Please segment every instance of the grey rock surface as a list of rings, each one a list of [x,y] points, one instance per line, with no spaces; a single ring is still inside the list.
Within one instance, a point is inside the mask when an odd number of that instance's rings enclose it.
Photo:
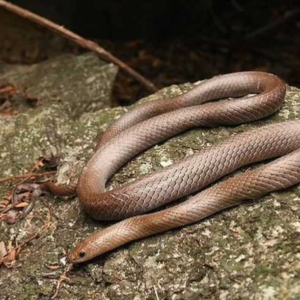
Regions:
[[[70,280],[65,282],[59,294],[58,299],[196,299],[300,299],[299,277],[300,273],[299,255],[300,215],[300,187],[295,187],[222,212],[196,224],[132,243],[85,264],[77,266],[69,275]],[[61,101],[45,101],[39,108],[29,109],[13,118],[0,118],[0,177],[20,174],[30,167],[36,159],[50,150],[61,157],[61,164],[56,180],[63,184],[77,177],[82,167],[92,154],[97,139],[113,121],[126,112],[126,108],[100,109],[96,103],[92,112],[86,102],[95,100],[95,96],[77,96],[76,101],[76,115],[70,111],[68,87],[72,80],[65,79],[68,83]],[[62,274],[62,269],[51,271],[46,266],[57,265],[64,267],[66,254],[76,243],[97,229],[108,225],[93,220],[82,211],[77,198],[67,200],[47,195],[47,201],[38,201],[30,219],[11,225],[2,222],[0,226],[0,241],[20,243],[43,227],[43,235],[28,245],[21,254],[14,269],[0,268],[1,299],[48,299],[53,295],[58,277]],[[298,118],[300,107],[300,91],[290,87],[284,107],[277,114],[265,120],[236,127],[222,127],[211,129],[194,129],[150,149],[127,164],[112,178],[111,185],[116,186],[162,168],[198,151],[203,147],[222,141],[231,135],[252,128],[258,128],[264,124]],[[191,83],[180,87],[174,86],[164,89],[142,101],[153,101],[174,96],[191,88]],[[35,88],[48,95],[53,88],[51,79],[42,90],[40,86]],[[116,69],[109,65],[104,66],[112,83]],[[0,191],[2,195],[11,187],[7,184],[0,186]],[[79,92],[69,91],[73,95],[81,95],[87,87],[82,85]],[[102,79],[96,78],[95,85],[102,86]]]

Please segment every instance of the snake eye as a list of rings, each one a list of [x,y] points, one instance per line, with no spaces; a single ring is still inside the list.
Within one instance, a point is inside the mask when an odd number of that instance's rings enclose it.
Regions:
[[[82,258],[85,256],[85,252],[83,251],[82,250],[79,254],[79,257]]]

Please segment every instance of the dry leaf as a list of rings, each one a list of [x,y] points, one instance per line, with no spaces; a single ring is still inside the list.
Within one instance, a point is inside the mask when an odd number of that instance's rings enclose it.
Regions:
[[[5,245],[3,241],[1,241],[0,244],[0,265],[3,263],[4,259],[4,258],[7,254],[7,251]]]
[[[22,202],[18,204],[14,207],[19,208],[23,208],[28,206],[30,204],[26,202]]]
[[[14,261],[16,258],[16,250],[14,247],[7,255],[5,258],[5,263],[9,263]]]

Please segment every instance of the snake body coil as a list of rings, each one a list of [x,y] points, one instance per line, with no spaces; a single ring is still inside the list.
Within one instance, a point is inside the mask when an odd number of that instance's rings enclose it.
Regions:
[[[106,183],[119,168],[139,153],[168,138],[194,127],[210,127],[222,125],[235,125],[267,117],[277,111],[283,103],[286,90],[285,84],[276,76],[261,72],[242,72],[215,77],[202,83],[186,93],[172,99],[153,101],[136,107],[117,120],[103,135],[97,146],[97,150],[83,170],[78,183],[77,194],[85,210],[95,218],[102,220],[116,220],[128,218],[109,227],[97,231],[77,246],[69,255],[69,261],[76,263],[83,262],[128,242],[157,233],[196,222],[225,208],[239,204],[243,200],[257,198],[272,191],[288,187],[300,181],[300,120],[265,126],[258,131],[250,131],[236,135],[221,143],[207,148],[171,166],[110,191],[105,190]],[[264,166],[226,180],[193,196],[183,203],[155,213],[139,215],[187,195],[192,194],[224,176],[245,165],[263,160],[280,157],[280,158]],[[219,100],[230,97],[241,97],[250,94],[256,94],[251,97],[226,100]]]

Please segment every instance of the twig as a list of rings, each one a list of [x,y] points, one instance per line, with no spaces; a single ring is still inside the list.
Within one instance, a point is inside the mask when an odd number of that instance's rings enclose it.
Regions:
[[[0,184],[6,182],[15,180],[22,179],[22,180],[15,184],[13,188],[11,193],[10,202],[13,202],[9,206],[8,201],[6,208],[2,209],[0,209],[0,220],[1,222],[3,218],[5,213],[14,208],[15,208],[18,203],[14,203],[14,198],[16,187],[21,184],[33,177],[34,178],[43,176],[48,175],[52,175],[56,173],[56,171],[51,171],[39,173],[34,173],[39,170],[39,161],[40,163],[39,159],[31,169],[30,171],[25,174],[21,175],[13,176],[0,179]]]
[[[67,273],[73,268],[73,264],[68,264],[65,270],[57,282],[56,288],[55,292],[51,298],[51,299],[55,299],[57,297],[60,290],[63,282],[70,279],[67,277]]]
[[[213,20],[215,24],[221,32],[226,33],[228,32],[228,30],[225,26],[224,24],[215,12],[213,6],[213,1],[211,1],[213,0],[209,1],[209,10]]]
[[[53,272],[49,273],[43,273],[40,275],[44,278],[53,279],[57,279],[59,276],[57,273]]]
[[[0,180],[0,184],[8,181],[12,181],[24,178],[30,179],[32,177],[39,177],[47,175],[52,175],[56,173],[56,171],[47,171],[49,172],[35,173],[29,173],[21,175],[14,176],[2,178]]]
[[[244,10],[242,6],[235,0],[231,0],[232,5],[233,5],[236,10],[242,12]]]
[[[155,285],[153,286],[156,298],[156,300],[159,300],[159,296]]]
[[[96,43],[90,40],[85,39],[71,31],[55,23],[36,14],[12,4],[5,1],[0,0],[0,6],[9,11],[20,16],[36,23],[43,27],[47,28],[54,32],[58,33],[70,40],[78,44],[82,47],[89,50],[94,52],[100,56],[103,60],[111,62],[118,66],[141,83],[151,92],[156,92],[157,90],[153,83],[148,80],[136,71],[134,70],[122,61],[100,46]]]
[[[35,234],[20,245],[16,247],[18,248],[16,249],[19,249],[20,252],[24,246],[25,246],[32,241],[40,237],[41,233],[39,232]]]
[[[286,23],[292,20],[297,17],[300,13],[300,9],[296,9],[287,12],[280,18],[279,18],[272,22],[250,33],[245,36],[245,39],[255,39],[269,33],[285,23]]]

